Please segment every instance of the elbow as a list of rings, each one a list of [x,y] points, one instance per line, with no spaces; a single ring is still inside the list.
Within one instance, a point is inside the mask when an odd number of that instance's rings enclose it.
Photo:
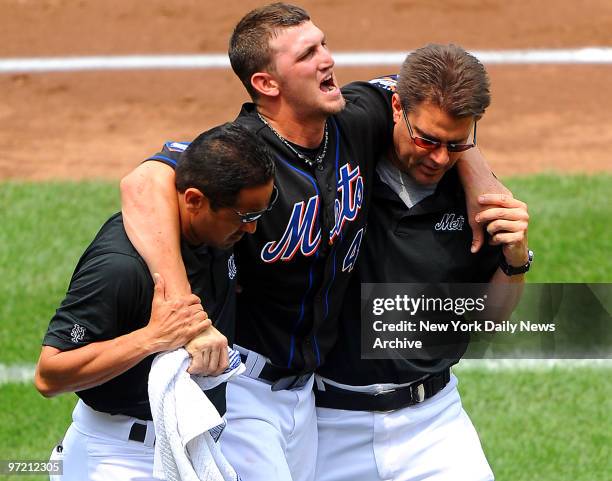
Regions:
[[[167,192],[168,197],[175,193],[174,171],[172,168],[159,162],[145,162],[121,179],[120,184],[120,191],[124,215],[126,208],[146,209],[150,203],[149,200],[154,198],[161,192]]]
[[[40,365],[37,365],[34,378],[34,384],[36,388],[41,395],[46,398],[50,398],[55,396],[61,392],[57,387],[53,386],[49,379],[41,373]]]
[[[137,190],[137,179],[136,174],[133,170],[132,172],[123,177],[120,182],[120,192],[122,204],[132,201],[135,197],[135,193]]]
[[[51,385],[40,378],[35,378],[34,383],[36,388],[41,395],[46,398],[50,398],[56,396],[59,392],[51,387]]]

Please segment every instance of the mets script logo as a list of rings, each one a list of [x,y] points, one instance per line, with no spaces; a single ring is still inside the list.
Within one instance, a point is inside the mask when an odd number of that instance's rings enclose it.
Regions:
[[[364,185],[358,165],[352,172],[349,165],[345,164],[340,170],[340,177],[338,183],[338,191],[339,195],[336,199],[334,208],[335,214],[335,224],[330,233],[330,245],[339,236],[346,221],[353,221],[356,217],[362,206],[364,193]]]
[[[443,217],[439,222],[435,224],[435,230],[440,231],[462,231],[465,220],[464,217],[460,215],[456,217],[454,213],[446,213]]]
[[[85,333],[85,328],[84,328],[78,324],[74,324],[74,325],[71,332],[71,340],[73,343],[77,343],[82,340],[83,340]]]
[[[229,279],[233,280],[235,277],[237,273],[237,268],[235,262],[234,254],[232,254],[228,260],[228,275]]]
[[[321,231],[317,221],[320,200],[318,195],[314,195],[307,202],[303,201],[294,204],[288,224],[280,240],[266,243],[261,252],[261,259],[268,264],[280,260],[289,262],[299,250],[305,256],[311,256],[316,252],[321,240]],[[346,222],[354,221],[362,207],[364,192],[364,183],[358,166],[352,169],[348,163],[340,167],[337,187],[338,195],[334,203],[335,223],[330,232],[330,245],[339,236]]]

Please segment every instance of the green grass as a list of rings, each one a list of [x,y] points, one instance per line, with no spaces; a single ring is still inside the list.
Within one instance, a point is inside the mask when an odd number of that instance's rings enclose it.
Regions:
[[[0,386],[0,460],[48,460],[53,446],[60,441],[71,421],[71,413],[76,401],[76,394],[66,394],[50,399],[44,399],[30,384],[8,384]],[[40,481],[46,477],[39,475],[4,476],[0,475],[0,479],[8,481]]]
[[[552,368],[547,370],[494,372],[475,369],[458,370],[459,386],[464,406],[478,431],[486,454],[498,481],[530,481],[534,480],[557,481],[601,481],[609,479],[612,468],[612,423],[609,416],[612,411],[612,370],[582,368],[570,369]]]
[[[0,363],[35,362],[40,348],[40,343],[49,320],[65,293],[72,273],[81,254],[107,217],[120,209],[118,188],[115,184],[90,182],[84,183],[71,183],[64,182],[47,184],[15,183],[0,183],[0,275]]]
[[[503,179],[516,197],[528,204],[530,216],[529,243],[535,254],[535,261],[528,277],[528,282],[612,282],[612,194],[612,174],[601,174],[597,176],[585,176],[538,175],[525,178]]]
[[[79,183],[0,183],[0,206],[11,206],[0,211],[0,363],[34,362],[38,356],[40,342],[50,318],[65,292],[72,272],[80,255],[108,216],[119,209],[119,195],[116,183],[93,182]],[[528,279],[532,282],[612,282],[612,226],[612,205],[609,194],[612,190],[612,175],[576,176],[539,175],[526,178],[504,179],[517,196],[528,203],[531,218],[529,231],[530,245],[537,254]],[[17,334],[8,326],[17,326]]]
[[[468,370],[460,371],[460,387],[465,406],[480,434],[485,450],[499,481],[544,480],[609,480],[612,439],[610,418],[612,393],[611,370],[569,369],[550,371],[497,372]],[[88,182],[84,183],[0,183],[0,362],[5,364],[34,363],[39,353],[41,340],[49,320],[64,294],[77,260],[106,218],[119,209],[119,194],[115,183]],[[530,245],[536,252],[536,260],[529,276],[530,282],[612,282],[611,232],[612,206],[609,193],[612,189],[612,175],[563,177],[552,175],[541,175],[528,178],[504,179],[518,198],[527,202],[531,216]],[[65,432],[76,397],[66,394],[50,400],[42,398],[29,384],[0,385],[0,459],[46,459],[52,447]],[[30,480],[44,479],[39,476],[17,476],[2,479]]]

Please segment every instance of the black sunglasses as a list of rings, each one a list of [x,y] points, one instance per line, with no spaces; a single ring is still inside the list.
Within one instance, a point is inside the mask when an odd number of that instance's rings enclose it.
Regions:
[[[404,109],[402,107],[402,113],[409,131],[410,136],[413,141],[418,147],[429,150],[434,150],[443,145],[447,148],[448,152],[463,152],[476,146],[476,133],[477,121],[474,122],[473,139],[473,143],[469,144],[451,143],[446,143],[429,139],[423,137],[415,136]]]
[[[255,212],[243,213],[238,211],[234,211],[240,218],[242,223],[251,223],[257,221],[264,214],[272,209],[277,200],[279,195],[278,190],[274,184],[270,202],[267,208],[263,210]]]

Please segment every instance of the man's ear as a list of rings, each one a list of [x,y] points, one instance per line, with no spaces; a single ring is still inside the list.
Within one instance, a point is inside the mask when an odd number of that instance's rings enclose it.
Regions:
[[[251,80],[251,84],[256,91],[261,95],[269,97],[275,97],[280,94],[279,85],[275,78],[271,74],[264,72],[257,72],[252,75]]]
[[[205,195],[198,189],[191,187],[185,190],[184,196],[185,204],[188,211],[192,213],[197,213],[201,210],[209,208],[209,201]]]
[[[402,113],[402,107],[400,99],[398,94],[394,93],[392,97],[392,103],[393,119],[395,123],[401,121]]]

